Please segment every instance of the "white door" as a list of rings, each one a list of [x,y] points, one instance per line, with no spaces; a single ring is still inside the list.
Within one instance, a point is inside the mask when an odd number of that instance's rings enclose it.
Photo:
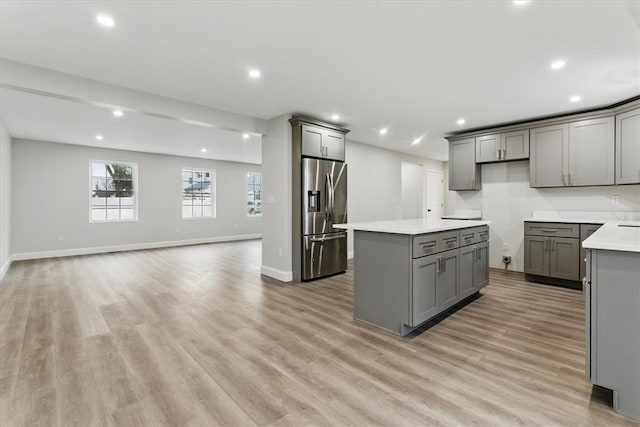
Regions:
[[[401,165],[401,219],[422,218],[423,193],[423,175],[422,166],[414,163],[402,162]]]
[[[444,199],[444,186],[443,173],[440,171],[427,170],[426,175],[425,216],[428,218],[441,218],[443,213]]]

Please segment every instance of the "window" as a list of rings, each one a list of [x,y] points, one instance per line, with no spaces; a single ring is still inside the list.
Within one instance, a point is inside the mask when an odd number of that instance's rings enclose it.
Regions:
[[[262,212],[262,203],[261,199],[262,185],[262,178],[260,173],[247,173],[247,210],[248,216],[261,216]]]
[[[182,172],[182,218],[208,218],[215,217],[215,196],[214,192],[215,184],[215,175],[213,171],[209,170],[200,170],[185,168]]]
[[[91,161],[90,222],[127,221],[137,220],[137,202],[136,198],[137,176],[137,164],[133,163],[110,162],[106,161]]]

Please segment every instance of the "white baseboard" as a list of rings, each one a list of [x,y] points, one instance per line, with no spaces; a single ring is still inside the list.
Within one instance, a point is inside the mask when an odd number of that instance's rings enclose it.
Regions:
[[[25,260],[71,256],[95,254],[113,252],[161,248],[202,244],[235,241],[257,239],[262,238],[261,234],[249,234],[245,235],[238,235],[214,237],[182,240],[121,245],[72,249],[32,252],[21,253],[13,254],[12,259],[16,261],[19,260]]]
[[[347,259],[353,259],[354,257],[354,251],[351,251],[347,252]]]
[[[291,282],[293,279],[293,275],[292,271],[284,271],[263,265],[261,267],[261,274],[275,279],[284,282]]]
[[[2,280],[6,274],[9,269],[14,258],[11,254],[0,269],[0,280]]]

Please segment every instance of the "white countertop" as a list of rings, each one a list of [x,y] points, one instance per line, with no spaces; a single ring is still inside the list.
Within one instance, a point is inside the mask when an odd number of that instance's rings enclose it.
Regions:
[[[416,235],[422,234],[466,228],[491,224],[491,221],[457,220],[450,220],[434,218],[421,218],[417,219],[395,220],[369,222],[336,224],[333,228],[352,230],[378,232],[396,234]]]
[[[617,251],[640,252],[640,221],[608,221],[588,238],[583,243],[583,247],[590,249],[613,250]]]

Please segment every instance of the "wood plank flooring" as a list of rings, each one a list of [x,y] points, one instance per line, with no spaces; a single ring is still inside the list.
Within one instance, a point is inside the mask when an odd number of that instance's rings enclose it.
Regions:
[[[584,314],[582,292],[527,283],[520,274],[491,270],[490,284],[480,298],[418,335],[402,339],[352,320],[352,273],[310,283],[284,284],[259,276],[261,249],[259,240],[133,252],[16,262],[0,285],[0,426],[243,426],[364,425],[409,426],[640,426],[612,412],[607,392],[595,391],[584,378]]]

